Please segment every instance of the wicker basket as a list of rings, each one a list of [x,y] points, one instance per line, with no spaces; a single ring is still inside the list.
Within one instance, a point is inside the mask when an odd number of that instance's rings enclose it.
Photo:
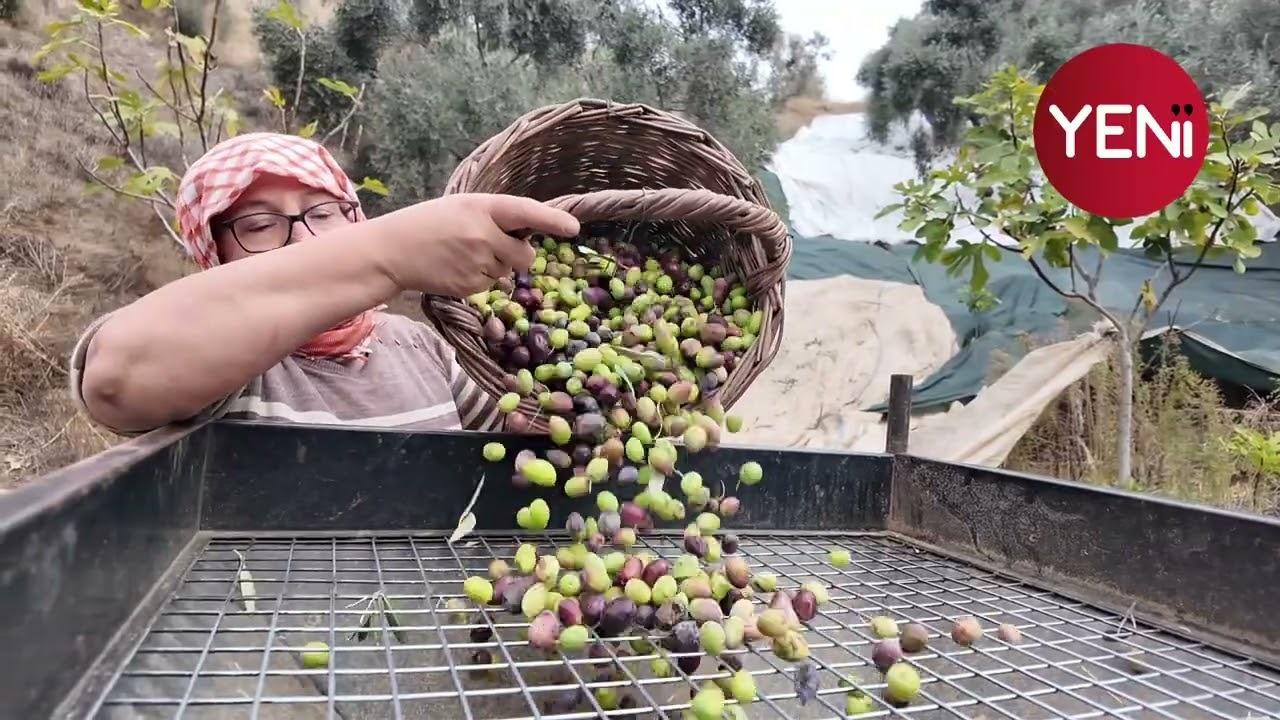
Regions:
[[[763,322],[757,339],[715,394],[727,410],[776,356],[782,337],[785,275],[793,247],[784,225],[770,207],[762,189],[730,151],[700,128],[674,115],[639,104],[620,105],[590,98],[536,109],[475,149],[454,172],[444,193],[502,193],[532,197],[569,212],[585,223],[598,220],[647,222],[679,241],[685,254],[705,262],[718,260],[743,281],[753,305],[763,311]],[[461,299],[427,295],[422,298],[422,310],[456,351],[460,364],[494,399],[502,395],[504,370],[488,354],[481,339],[481,316]],[[520,408],[531,417],[537,416],[536,400],[525,397]],[[540,417],[533,423],[533,431],[546,431],[546,420]]]

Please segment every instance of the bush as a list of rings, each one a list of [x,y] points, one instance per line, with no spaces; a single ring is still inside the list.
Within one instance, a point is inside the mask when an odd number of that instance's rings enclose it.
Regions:
[[[917,110],[935,125],[935,140],[950,145],[958,141],[957,122],[962,119],[950,99],[974,93],[984,78],[1002,64],[1036,69],[1035,80],[1043,83],[1070,57],[1090,47],[1111,42],[1138,42],[1168,53],[1187,69],[1207,96],[1251,81],[1254,87],[1250,101],[1271,109],[1270,123],[1280,118],[1280,63],[1276,62],[1276,38],[1280,36],[1280,6],[1272,0],[1163,0],[1157,3],[1134,0],[930,0],[919,15],[899,22],[891,31],[889,41],[864,61],[857,78],[869,89],[871,129],[882,138],[891,122],[907,120]]]
[[[356,70],[365,75],[371,74],[376,70],[379,56],[385,47],[396,40],[403,30],[402,18],[397,10],[397,4],[390,0],[346,0],[337,7],[333,21],[333,29],[335,42],[352,61]]]
[[[369,92],[365,141],[360,160],[360,173],[379,176],[395,192],[387,207],[402,206],[439,193],[453,168],[479,143],[540,102],[533,91],[537,83],[536,71],[520,63],[511,64],[512,55],[508,50],[489,55],[490,62],[482,62],[474,42],[460,31],[447,31],[426,48],[412,44],[390,52],[381,62],[378,81]]]
[[[1256,491],[1255,475],[1246,468],[1237,469],[1237,450],[1231,442],[1240,415],[1226,406],[1217,384],[1195,372],[1183,354],[1176,352],[1176,340],[1172,336],[1163,341],[1166,347],[1143,365],[1134,393],[1134,447],[1132,480],[1124,489],[1148,492],[1179,499],[1264,512],[1275,512],[1275,488]],[[1048,408],[1011,452],[1004,465],[1010,469],[1099,484],[1115,486],[1116,462],[1115,434],[1119,388],[1117,361],[1099,365]],[[1273,413],[1255,412],[1250,414],[1254,426],[1275,417]]]
[[[272,83],[280,90],[292,111],[300,68],[305,78],[295,113],[297,117],[318,122],[319,127],[332,127],[338,124],[351,108],[350,99],[317,83],[316,78],[339,78],[356,87],[370,78],[369,73],[358,71],[358,65],[344,50],[338,41],[336,30],[328,26],[313,25],[306,27],[301,38],[296,31],[277,19],[268,17],[266,8],[260,7],[255,10],[254,32],[264,56]],[[305,56],[301,51],[305,41]]]
[[[22,8],[22,0],[0,0],[0,19],[4,19],[8,20],[15,19]]]

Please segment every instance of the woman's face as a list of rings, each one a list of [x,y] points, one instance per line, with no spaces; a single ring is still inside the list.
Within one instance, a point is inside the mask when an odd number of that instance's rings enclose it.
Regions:
[[[293,178],[262,174],[231,206],[212,221],[213,237],[217,246],[220,262],[225,263],[280,247],[286,242],[292,244],[350,223],[354,218],[353,204],[331,204],[345,200],[305,185]],[[271,215],[296,215],[309,211],[305,222],[296,222],[290,225],[287,219]]]

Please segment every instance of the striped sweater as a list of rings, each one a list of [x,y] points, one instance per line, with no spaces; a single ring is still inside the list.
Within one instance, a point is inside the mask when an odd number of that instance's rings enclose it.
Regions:
[[[400,315],[378,312],[373,353],[362,366],[290,355],[245,386],[207,409],[195,419],[220,418],[274,422],[424,430],[495,430],[501,428],[501,417],[494,401],[459,367],[453,349],[432,327]],[[70,366],[71,393],[75,402],[87,416],[81,385],[88,343],[107,316],[94,322],[79,339],[73,351]]]

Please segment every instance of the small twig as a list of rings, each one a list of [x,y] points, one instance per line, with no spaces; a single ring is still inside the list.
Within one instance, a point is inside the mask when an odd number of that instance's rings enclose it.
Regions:
[[[348,111],[340,120],[338,124],[322,137],[321,144],[325,143],[335,135],[340,132],[342,133],[342,141],[345,141],[346,130],[350,121],[361,106],[361,101],[366,87],[365,83],[361,83],[359,90]]]
[[[295,30],[298,35],[300,44],[299,49],[299,64],[298,75],[296,81],[293,109],[294,117],[296,118],[300,102],[305,71],[306,47],[305,33],[300,29]],[[288,132],[286,124],[285,132]]]
[[[207,103],[207,81],[214,57],[212,51],[216,41],[218,22],[222,0],[215,0],[213,7],[209,35],[206,41],[199,94],[200,107],[196,115],[196,125],[203,143],[206,136],[204,122]],[[206,143],[203,148],[206,152],[208,148]]]
[[[111,123],[93,101],[92,94],[89,85],[89,72],[87,68],[83,74],[83,85],[86,101],[98,117],[103,125],[111,135],[114,141],[118,144],[127,146],[127,141],[118,135]]]
[[[103,76],[104,84],[110,97],[114,98],[116,94],[110,79],[110,73],[104,50],[104,36],[101,20],[96,23],[98,41],[98,53]],[[119,110],[119,102],[113,99],[108,102],[124,136],[124,143],[127,148],[129,142],[129,135],[127,126]]]
[[[177,51],[183,81],[183,85],[188,103],[193,115],[197,114],[197,109],[195,105],[194,95],[187,69],[187,65],[184,51],[179,43]],[[174,29],[176,33],[181,26],[178,10],[178,3],[172,5],[174,21]]]
[[[150,197],[129,191],[123,189],[111,183],[100,176],[92,170],[81,160],[77,157],[76,161],[83,171],[99,184],[120,195],[148,202],[156,202],[155,198]]]

